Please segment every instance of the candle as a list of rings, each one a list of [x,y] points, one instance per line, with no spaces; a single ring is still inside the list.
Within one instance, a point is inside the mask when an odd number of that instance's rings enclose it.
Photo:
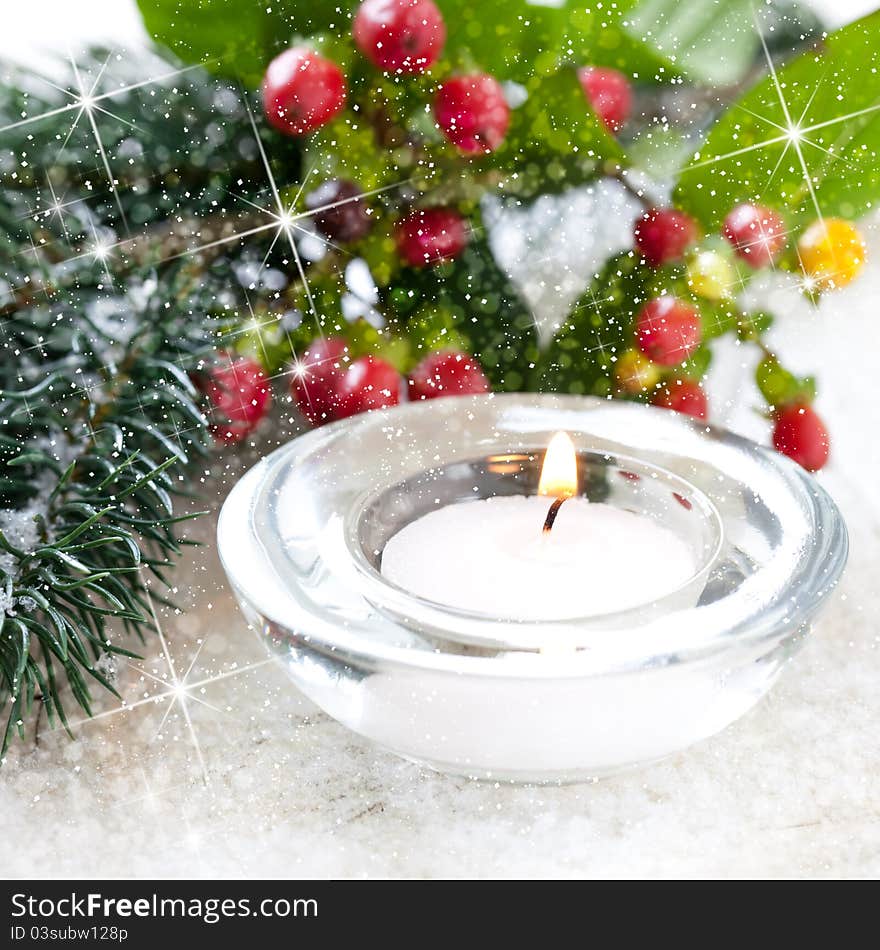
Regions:
[[[434,510],[401,528],[388,542],[382,554],[381,570],[386,579],[413,594],[439,604],[504,619],[553,620],[606,614],[655,601],[685,585],[697,569],[691,551],[682,538],[647,516],[577,496],[577,465],[574,447],[567,435],[558,433],[547,448],[537,496],[501,496],[475,501],[459,502]]]

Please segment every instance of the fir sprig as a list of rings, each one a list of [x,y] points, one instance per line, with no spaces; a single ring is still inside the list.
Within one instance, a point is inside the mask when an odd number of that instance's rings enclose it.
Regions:
[[[170,567],[187,542],[180,524],[194,515],[179,510],[187,465],[211,443],[203,399],[191,379],[222,343],[220,314],[229,323],[228,273],[212,268],[210,260],[177,256],[186,243],[180,211],[186,207],[188,228],[222,227],[217,210],[230,177],[252,175],[256,150],[240,97],[196,74],[133,93],[109,105],[115,116],[102,117],[103,143],[115,163],[128,154],[125,187],[100,187],[101,167],[88,129],[78,129],[58,151],[75,117],[68,112],[4,132],[1,160],[0,222],[5,239],[0,245],[0,699],[6,710],[0,728],[0,756],[15,732],[22,734],[35,702],[42,701],[51,721],[69,726],[64,703],[68,695],[89,715],[94,683],[114,693],[114,657],[134,655],[119,642],[119,627],[140,637],[155,623],[153,601],[165,602]],[[58,108],[52,85],[21,77],[0,92],[0,126]],[[119,61],[113,82],[123,85],[131,65]],[[115,248],[105,256],[92,252],[98,243]],[[50,195],[60,196],[63,212],[53,211]]]
[[[11,705],[1,744],[4,751],[14,729],[21,731],[37,695],[43,700],[50,718],[66,723],[61,687],[66,682],[83,710],[90,712],[90,679],[113,691],[111,656],[132,654],[115,642],[107,621],[116,619],[134,633],[153,623],[150,599],[148,573],[167,585],[166,569],[184,545],[177,526],[192,515],[179,515],[174,504],[182,484],[175,471],[207,447],[206,420],[189,374],[216,343],[209,327],[173,306],[166,309],[167,285],[161,301],[155,291],[126,295],[126,309],[99,328],[95,320],[70,319],[59,306],[20,309],[5,324],[5,355],[38,347],[40,358],[19,369],[19,386],[0,391],[1,452],[4,463],[0,541],[0,691]]]

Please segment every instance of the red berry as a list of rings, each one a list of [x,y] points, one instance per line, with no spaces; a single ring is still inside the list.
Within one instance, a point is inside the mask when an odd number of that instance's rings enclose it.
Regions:
[[[491,387],[478,361],[467,354],[454,350],[445,350],[432,353],[422,360],[412,372],[408,382],[409,400],[428,399],[448,395],[463,395],[487,393],[491,391]]]
[[[490,152],[498,148],[506,135],[510,119],[510,111],[501,86],[493,77],[487,74],[473,74],[452,77],[440,86],[434,102],[434,113],[437,124],[448,140],[461,151],[468,154]]]
[[[698,383],[687,379],[676,379],[671,381],[655,393],[651,401],[654,406],[670,409],[700,419],[706,419],[708,415],[708,401],[704,390]]]
[[[628,120],[631,112],[632,96],[630,85],[625,76],[616,69],[588,66],[578,69],[577,74],[585,95],[596,114],[613,134],[618,132]]]
[[[333,179],[322,184],[306,196],[305,203],[307,209],[314,212],[312,218],[318,230],[330,240],[345,243],[352,242],[364,237],[371,229],[372,221],[365,203],[361,198],[362,190],[356,183],[345,179]]]
[[[696,310],[673,296],[668,295],[651,299],[640,310],[636,320],[636,343],[644,355],[654,362],[666,366],[676,365],[687,359],[701,342],[700,316]]]
[[[340,419],[366,411],[397,405],[400,398],[400,376],[393,366],[381,358],[370,356],[364,356],[354,361],[339,380],[336,389],[338,404],[334,412],[334,418]]]
[[[346,368],[344,361],[347,351],[346,341],[338,336],[315,339],[295,366],[290,385],[291,394],[302,415],[315,426],[332,418],[338,405],[337,390],[338,384]]]
[[[723,234],[733,246],[737,254],[755,268],[767,266],[784,247],[786,242],[784,222],[776,212],[763,206],[744,203],[732,209],[726,217],[723,226]]]
[[[809,404],[793,404],[782,408],[777,412],[773,438],[774,447],[809,471],[817,471],[825,465],[829,456],[829,434],[822,420]]]
[[[271,390],[270,385],[260,366],[255,360],[245,357],[231,359],[227,357],[227,362],[211,368],[204,390],[213,407],[214,421],[211,426],[211,431],[216,441],[233,444],[247,437],[257,426],[271,407]]]
[[[683,212],[673,209],[659,209],[653,208],[645,212],[636,222],[634,230],[635,246],[647,263],[654,267],[680,259],[687,247],[696,238],[696,225],[692,218]]]
[[[269,63],[262,85],[264,111],[269,122],[283,133],[300,136],[312,132],[332,119],[343,109],[346,97],[345,80],[339,66],[304,46],[295,46],[284,51]]]
[[[430,68],[438,59],[446,38],[445,25],[440,11],[432,0],[363,0],[355,16],[353,24],[353,36],[358,47],[376,67],[385,71],[405,73],[421,73]]]
[[[464,218],[453,209],[439,207],[412,211],[398,222],[396,230],[396,241],[399,254],[406,263],[414,267],[424,267],[429,264],[456,258],[466,246],[468,238]]]

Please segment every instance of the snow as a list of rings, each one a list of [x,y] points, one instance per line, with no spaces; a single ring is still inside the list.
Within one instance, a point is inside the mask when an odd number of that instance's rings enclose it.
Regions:
[[[40,541],[36,516],[40,515],[45,513],[45,505],[38,501],[20,509],[0,509],[0,529],[11,545],[27,553],[31,552],[39,545]],[[17,563],[17,557],[3,550],[0,554],[0,569],[8,572],[14,570]]]

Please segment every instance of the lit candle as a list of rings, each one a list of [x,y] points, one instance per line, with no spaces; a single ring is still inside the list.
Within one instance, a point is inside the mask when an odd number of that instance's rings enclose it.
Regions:
[[[693,576],[697,565],[684,539],[645,515],[577,496],[577,457],[570,437],[560,432],[551,440],[545,455],[537,496],[504,496],[451,504],[433,511],[406,525],[389,540],[382,554],[381,570],[386,579],[415,595],[445,606],[505,619],[552,620],[607,614],[655,601],[683,587]]]

